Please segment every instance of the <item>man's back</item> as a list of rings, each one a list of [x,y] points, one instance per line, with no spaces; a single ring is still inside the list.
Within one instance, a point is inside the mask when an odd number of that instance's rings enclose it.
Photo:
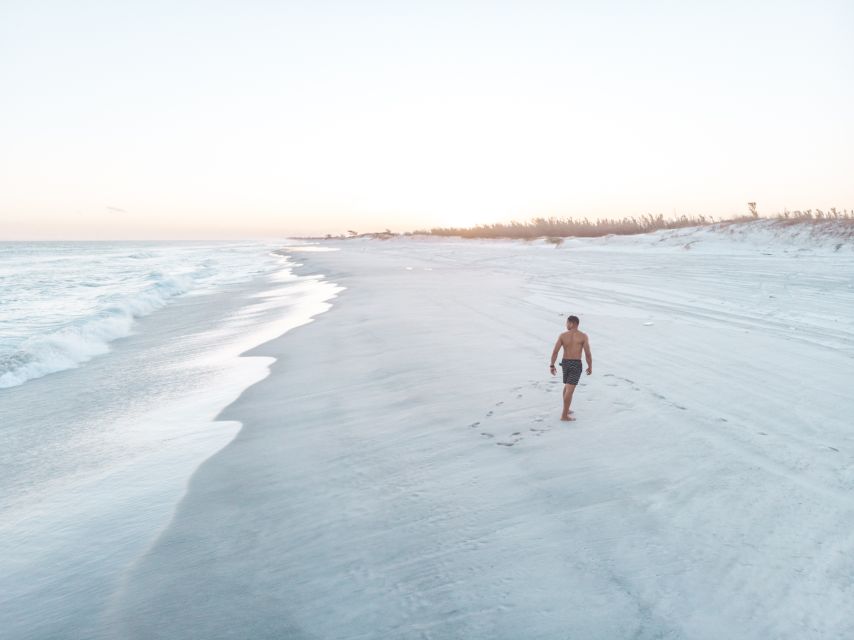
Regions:
[[[587,334],[576,329],[571,329],[560,334],[559,340],[563,348],[563,359],[581,359],[582,351],[584,345],[587,340]]]
[[[577,328],[580,321],[577,316],[572,315],[567,318],[566,326],[568,330],[560,334],[554,345],[551,356],[551,360],[549,369],[552,375],[556,375],[555,361],[562,346],[564,353],[564,357],[561,363],[564,384],[562,421],[571,421],[576,419],[569,414],[573,413],[570,409],[572,398],[582,372],[581,357],[583,352],[586,357],[587,363],[587,374],[592,375],[592,358],[588,336]]]

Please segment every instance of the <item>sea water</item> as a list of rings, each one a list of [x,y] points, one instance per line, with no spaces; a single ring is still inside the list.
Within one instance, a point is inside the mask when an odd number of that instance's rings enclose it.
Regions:
[[[123,574],[165,526],[194,469],[231,439],[241,425],[216,420],[217,414],[248,386],[266,376],[270,359],[239,354],[306,322],[326,309],[338,289],[320,276],[298,276],[282,242],[199,243],[105,242],[0,243],[0,627],[7,638],[97,637],[100,620]]]

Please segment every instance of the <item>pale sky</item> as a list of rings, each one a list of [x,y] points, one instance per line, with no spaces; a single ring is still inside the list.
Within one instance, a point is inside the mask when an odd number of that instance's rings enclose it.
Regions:
[[[756,200],[762,213],[801,208],[854,207],[854,1],[810,1],[478,2],[433,0],[428,2],[207,0],[161,2],[0,0],[0,239],[214,238],[419,228],[523,219],[540,215],[607,217],[650,213],[731,215]]]

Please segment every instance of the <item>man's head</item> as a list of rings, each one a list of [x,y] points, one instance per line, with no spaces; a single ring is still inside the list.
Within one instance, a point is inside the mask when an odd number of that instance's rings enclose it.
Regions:
[[[567,317],[566,324],[568,329],[577,328],[580,322],[579,318],[575,315],[571,315]]]

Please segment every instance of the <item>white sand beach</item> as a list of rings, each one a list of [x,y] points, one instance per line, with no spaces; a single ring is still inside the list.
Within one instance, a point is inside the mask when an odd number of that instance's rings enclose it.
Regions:
[[[854,1],[736,2],[95,2],[6,2],[2,10],[0,201],[0,640],[854,640],[854,117]],[[580,334],[563,335],[568,363],[551,370],[556,342],[576,315],[593,351],[590,376]],[[581,375],[567,416],[569,375]]]
[[[245,391],[220,417],[244,424],[236,438],[197,469],[169,527],[127,573],[104,624],[107,638],[841,638],[854,636],[854,499],[854,434],[850,427],[854,406],[854,257],[848,245],[837,251],[789,236],[732,238],[717,232],[687,230],[640,237],[569,241],[557,249],[538,243],[400,239],[325,242],[337,251],[295,253],[300,273],[320,273],[344,288],[326,314],[249,353],[276,357],[270,376]],[[576,423],[559,422],[561,382],[547,371],[551,347],[568,313],[578,314],[591,342],[595,374],[583,377],[575,395]]]

